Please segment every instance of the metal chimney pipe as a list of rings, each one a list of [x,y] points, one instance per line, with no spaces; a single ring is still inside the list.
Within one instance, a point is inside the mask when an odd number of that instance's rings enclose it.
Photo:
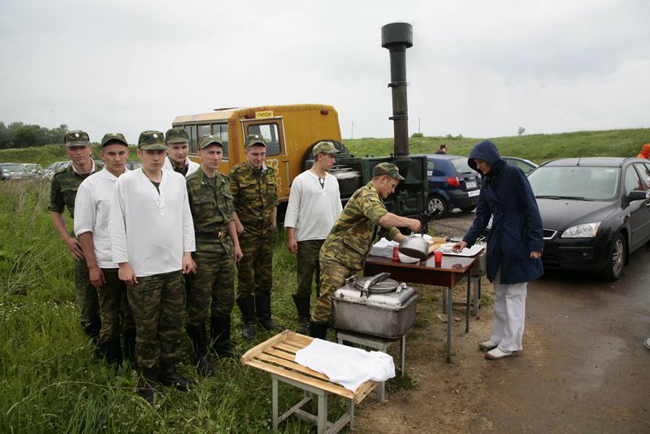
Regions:
[[[407,93],[406,66],[406,49],[412,47],[413,43],[413,28],[411,24],[407,23],[392,23],[382,26],[382,47],[387,48],[390,54],[391,76],[391,81],[388,85],[392,90],[393,117],[388,118],[394,122],[394,152],[396,157],[409,155],[408,132],[408,116]]]

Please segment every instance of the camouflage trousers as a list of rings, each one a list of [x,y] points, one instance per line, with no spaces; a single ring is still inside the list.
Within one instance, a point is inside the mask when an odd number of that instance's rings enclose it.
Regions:
[[[120,280],[118,273],[119,269],[102,269],[103,274],[106,282],[103,286],[97,289],[101,320],[100,344],[105,344],[120,336],[121,332],[126,331],[135,331],[135,326],[131,309],[127,300],[126,287],[126,283]]]
[[[136,329],[136,345],[135,352],[138,365],[143,368],[153,368],[158,360],[168,363],[173,363],[179,357],[182,332],[182,319],[184,303],[184,285],[183,276],[180,270],[172,272],[143,277],[138,277],[138,285],[127,284],[127,293],[129,304],[132,310]]]
[[[346,279],[351,276],[357,273],[359,269],[352,269],[340,263],[333,261],[320,261],[320,284],[321,294],[317,301],[316,305],[312,308],[311,317],[312,322],[323,323],[330,322],[332,309],[332,298],[335,291],[339,288],[344,285]]]
[[[199,325],[204,323],[210,310],[212,317],[223,316],[230,317],[234,303],[234,292],[235,262],[232,250],[219,253],[215,252],[196,252],[192,254],[197,266],[196,274],[189,277],[189,284],[187,288],[187,316],[186,323],[192,325]]]
[[[269,230],[261,233],[255,231],[251,231],[247,228],[239,237],[240,246],[243,253],[243,258],[237,264],[238,276],[237,300],[242,299],[254,294],[270,293],[272,286],[273,235],[273,231]]]
[[[295,297],[303,299],[310,299],[312,284],[315,276],[317,291],[319,295],[320,281],[320,275],[319,256],[320,250],[325,240],[307,240],[298,242],[298,250],[296,255],[297,275],[297,287]]]
[[[100,310],[97,290],[90,282],[89,272],[85,259],[74,261],[74,273],[75,287],[77,296],[77,300],[80,310],[80,321],[83,328],[87,333],[91,329],[96,329],[96,332],[99,332],[100,324]]]

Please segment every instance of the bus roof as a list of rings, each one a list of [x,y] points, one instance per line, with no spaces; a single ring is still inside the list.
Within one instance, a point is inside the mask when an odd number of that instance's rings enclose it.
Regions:
[[[324,110],[335,111],[334,107],[329,105],[313,104],[297,104],[293,105],[279,105],[269,106],[247,107],[241,107],[219,108],[211,112],[193,115],[182,115],[177,117],[173,120],[173,124],[198,123],[216,121],[226,121],[233,117],[238,118],[243,117],[248,113],[253,113],[259,111],[266,111],[283,112],[294,111],[317,110]]]

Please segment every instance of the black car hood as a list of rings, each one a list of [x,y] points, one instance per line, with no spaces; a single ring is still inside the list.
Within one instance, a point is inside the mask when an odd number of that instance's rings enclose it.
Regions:
[[[541,215],[544,228],[559,231],[561,231],[575,225],[583,223],[602,222],[617,209],[617,202],[589,201],[584,201],[561,199],[552,199],[538,198],[537,202]]]

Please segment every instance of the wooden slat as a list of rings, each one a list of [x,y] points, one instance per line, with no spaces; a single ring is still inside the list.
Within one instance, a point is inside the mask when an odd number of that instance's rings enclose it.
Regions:
[[[245,361],[247,365],[259,368],[260,369],[298,382],[318,388],[327,392],[331,393],[350,399],[354,399],[354,394],[350,391],[341,386],[313,378],[265,363],[256,359]]]
[[[359,404],[367,395],[371,393],[373,389],[377,386],[376,382],[369,380],[364,383],[358,387],[354,394],[354,400],[355,404]]]
[[[287,352],[295,355],[296,352],[300,349],[290,345],[288,345],[283,342],[278,344],[273,345],[273,348]]]
[[[295,362],[295,355],[283,351],[279,351],[274,349],[269,349],[264,351],[264,354],[268,354],[284,359],[288,361]]]
[[[249,360],[253,358],[258,354],[264,351],[265,348],[272,346],[286,339],[287,334],[292,333],[288,330],[286,330],[281,333],[260,344],[249,350],[242,356],[241,361],[245,364]]]
[[[297,363],[286,360],[266,353],[262,353],[255,358],[267,362],[271,362],[282,366],[286,368],[294,370],[313,377],[321,379],[325,381],[329,381],[329,378],[325,375],[308,368]]]
[[[314,338],[296,333],[294,332],[290,332],[287,336],[286,341],[287,343],[294,344],[294,343],[301,348],[303,348],[309,345],[314,339]]]

